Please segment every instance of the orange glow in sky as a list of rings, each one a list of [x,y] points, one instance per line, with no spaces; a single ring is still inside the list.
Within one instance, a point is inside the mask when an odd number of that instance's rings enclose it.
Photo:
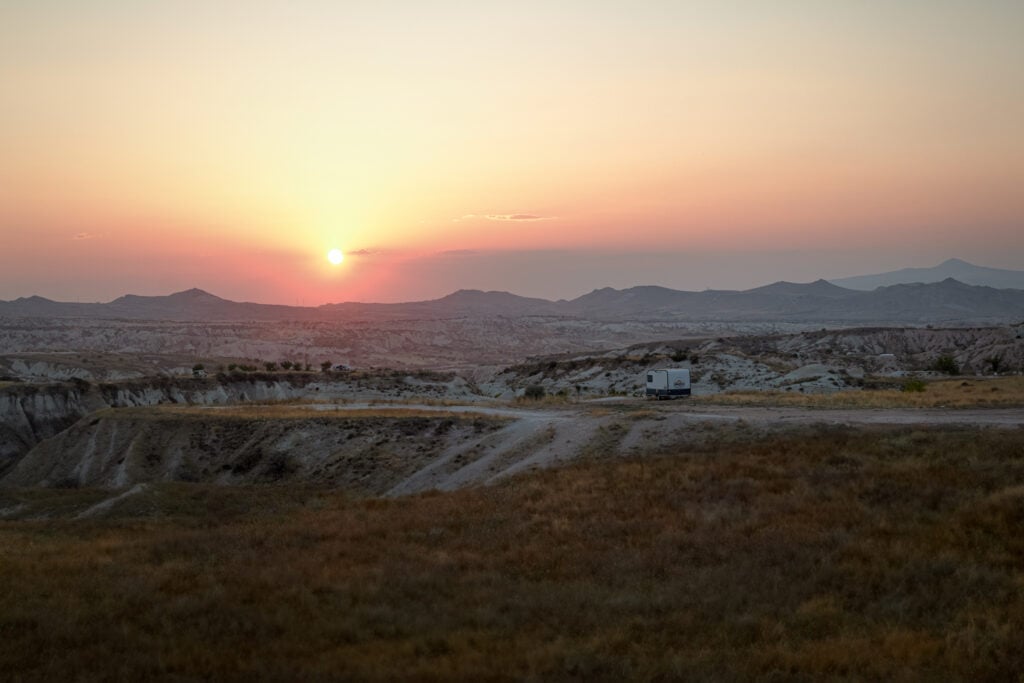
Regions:
[[[972,1],[822,3],[811,0],[662,2],[386,0],[372,3],[186,0],[164,3],[37,1],[0,5],[0,300],[37,293],[57,298],[109,299],[127,292],[156,294],[198,286],[230,298],[305,305],[348,300],[393,301],[436,297],[462,285],[556,298],[621,281],[623,274],[579,266],[578,254],[712,253],[735,268],[718,269],[722,282],[690,281],[683,272],[633,273],[633,284],[660,283],[680,287],[752,285],[741,277],[764,254],[775,254],[776,279],[846,275],[935,262],[954,255],[1001,267],[1024,268],[1024,77],[1024,2]],[[813,251],[824,259],[815,275],[800,256]],[[345,255],[337,266],[324,258],[334,248]]]

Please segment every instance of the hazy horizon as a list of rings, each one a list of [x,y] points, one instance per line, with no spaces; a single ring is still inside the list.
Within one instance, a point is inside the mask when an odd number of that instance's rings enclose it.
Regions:
[[[308,305],[345,301],[429,300],[462,288],[506,291],[551,299],[572,298],[596,288],[654,284],[679,289],[745,289],[780,280],[811,281],[933,265],[954,257],[997,268],[1024,269],[1024,196],[1018,188],[1024,173],[1024,89],[1023,4],[999,0],[837,4],[797,0],[768,4],[754,1],[517,3],[392,0],[380,3],[179,1],[155,4],[108,0],[68,4],[43,0],[0,7],[0,300],[35,294],[62,300],[105,301],[126,293],[161,294],[197,286],[233,300]],[[331,248],[347,255],[339,266],[326,261]]]
[[[317,302],[298,299],[291,301],[270,298],[265,299],[234,295],[232,291],[244,292],[245,288],[235,287],[226,282],[210,285],[199,283],[169,283],[162,289],[151,284],[147,287],[117,291],[101,297],[47,295],[37,291],[13,297],[0,297],[0,301],[36,295],[57,301],[87,303],[107,303],[124,295],[163,296],[198,288],[226,300],[254,303],[305,306],[352,302],[369,303],[400,303],[441,298],[459,290],[501,291],[521,296],[551,300],[571,300],[593,291],[607,287],[622,289],[638,286],[657,286],[686,291],[719,290],[746,290],[782,281],[808,283],[818,280],[837,280],[847,276],[776,277],[772,279],[758,279],[755,270],[750,270],[744,284],[734,286],[709,284],[703,286],[675,284],[676,277],[653,277],[647,281],[629,281],[630,274],[637,272],[620,267],[612,279],[565,295],[545,294],[542,277],[530,284],[516,282],[516,286],[503,288],[459,283],[459,279],[467,272],[476,274],[480,282],[494,280],[524,267],[524,260],[531,265],[536,273],[558,272],[567,255],[561,252],[531,253],[498,253],[442,254],[424,262],[437,270],[434,280],[437,293],[419,297],[397,298],[389,300],[357,299]],[[652,264],[663,266],[664,272],[685,262],[676,254],[592,254],[579,256],[580,260],[570,274],[577,278],[586,272],[601,277],[609,263],[627,264],[632,260],[649,268]],[[700,268],[694,268],[684,280],[695,283],[704,275],[706,282],[719,282],[715,275],[721,271],[717,262],[704,256],[700,258]],[[949,259],[909,266],[895,266],[891,270],[934,267]],[[875,271],[860,271],[848,276],[876,275]],[[981,267],[993,267],[986,264],[971,263]],[[688,259],[693,266],[697,256]],[[475,282],[470,276],[465,282]]]

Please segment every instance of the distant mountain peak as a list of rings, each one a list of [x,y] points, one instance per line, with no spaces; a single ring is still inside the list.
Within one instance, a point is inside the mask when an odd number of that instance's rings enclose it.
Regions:
[[[1024,271],[994,268],[976,265],[959,258],[950,258],[935,266],[923,268],[909,268],[881,273],[834,279],[831,282],[842,287],[865,291],[870,291],[880,287],[916,283],[940,283],[951,278],[962,284],[974,286],[984,286],[1000,289],[1024,289]]]
[[[807,283],[795,283],[783,280],[751,290],[757,292],[799,295],[836,296],[850,293],[852,291],[823,279]]]
[[[441,298],[440,301],[478,301],[488,299],[507,298],[512,297],[519,298],[517,295],[504,291],[491,290],[487,291],[476,289],[459,289]]]
[[[224,300],[219,297],[199,288],[191,288],[189,289],[174,293],[168,296],[168,298],[185,299],[201,299]]]

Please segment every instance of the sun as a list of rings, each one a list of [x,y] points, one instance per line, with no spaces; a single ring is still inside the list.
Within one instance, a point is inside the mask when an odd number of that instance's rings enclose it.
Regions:
[[[339,249],[331,249],[327,254],[327,259],[331,264],[335,265],[339,265],[344,260],[344,256],[343,252]]]

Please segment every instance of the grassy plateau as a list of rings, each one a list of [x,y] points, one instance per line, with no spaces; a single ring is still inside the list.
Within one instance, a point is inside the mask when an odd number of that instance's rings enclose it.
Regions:
[[[1024,662],[1024,429],[815,428],[755,440],[721,442],[651,458],[593,458],[562,468],[533,472],[491,487],[394,499],[355,498],[327,490],[279,485],[236,488],[184,483],[152,485],[117,500],[100,514],[77,518],[113,493],[93,490],[0,490],[0,674],[3,680],[494,680],[875,680],[1020,681]]]
[[[692,402],[725,405],[761,405],[818,408],[943,408],[1024,407],[1024,376],[998,378],[961,378],[920,382],[920,391],[909,391],[898,389],[876,389],[857,391],[846,391],[824,394],[810,394],[782,391],[736,391],[693,397]]]

